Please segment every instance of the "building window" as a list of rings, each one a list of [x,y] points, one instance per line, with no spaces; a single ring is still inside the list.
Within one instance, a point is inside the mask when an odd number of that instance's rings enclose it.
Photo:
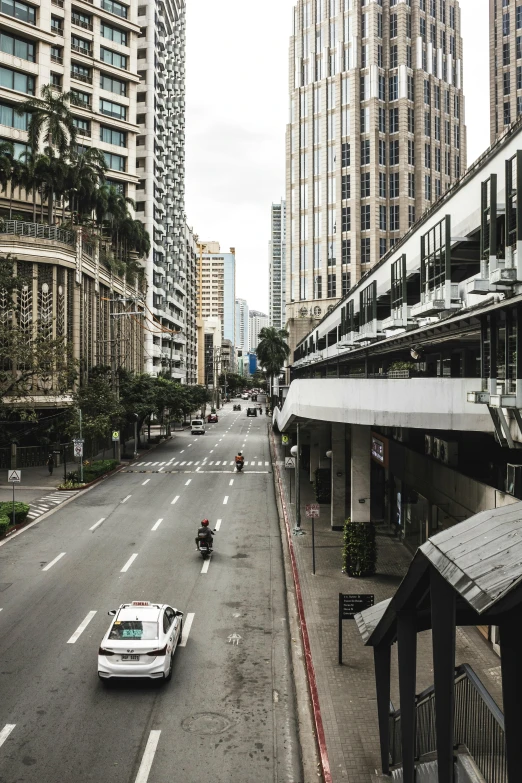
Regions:
[[[504,125],[508,125],[511,123],[510,104],[509,102],[505,102],[504,105]]]
[[[502,21],[502,30],[503,36],[506,36],[510,34],[510,15],[509,11],[508,11],[503,14]]]
[[[322,276],[318,274],[315,278],[314,282],[315,286],[315,298],[318,299],[322,299]]]
[[[386,143],[383,139],[379,139],[378,143],[379,159],[379,164],[382,165],[386,165]]]
[[[370,140],[361,140],[361,165],[365,165],[370,163]]]
[[[415,166],[415,144],[413,140],[408,139],[407,143],[408,147],[408,164],[413,166],[414,164]]]
[[[510,41],[503,43],[503,65],[505,66],[510,64]]]
[[[35,25],[36,23],[36,9],[20,0],[0,0],[0,11],[5,14],[15,18],[15,19]]]
[[[0,67],[0,87],[3,87],[23,93],[31,95],[35,95],[35,77],[4,67]]]
[[[411,227],[415,222],[415,206],[409,204],[408,209],[408,226]]]
[[[127,68],[127,56],[111,50],[104,47],[100,47],[100,59],[104,62],[118,68],[125,69]]]
[[[387,248],[387,240],[384,238],[380,238],[379,243],[379,248],[380,258],[382,258],[385,254],[386,256]]]
[[[90,68],[85,66],[80,65],[75,63],[71,63],[71,77],[87,83],[92,83],[92,72]]]
[[[73,105],[80,106],[89,109],[91,108],[92,95],[78,90],[70,90],[71,102]]]
[[[342,271],[342,296],[347,295],[351,287],[351,273],[348,271]]]
[[[371,258],[370,247],[370,238],[361,238],[361,263],[370,263]]]
[[[424,117],[425,124],[424,133],[427,137],[431,136],[431,116],[430,112],[425,112]]]
[[[379,205],[379,228],[382,232],[387,230],[387,209],[385,205]]]
[[[15,112],[15,107],[0,102],[0,125],[26,131],[28,127],[28,114],[26,113],[20,116]]]
[[[113,27],[102,22],[101,25],[101,33],[102,37],[124,46],[128,46],[128,39],[127,32]]]
[[[427,106],[431,104],[431,96],[430,83],[428,80],[424,80],[424,102]]]
[[[379,132],[385,133],[386,131],[386,111],[384,108],[380,107],[379,106],[378,113]]]
[[[350,174],[342,174],[342,200],[350,199],[351,195],[350,194],[351,190],[350,181]]]
[[[386,174],[382,172],[379,172],[379,197],[382,198],[386,198],[387,194]]]
[[[390,183],[389,194],[390,198],[399,198],[399,172],[395,173],[390,173]]]
[[[415,198],[415,175],[412,173],[408,173],[408,197],[411,198]]]
[[[503,75],[503,93],[506,97],[506,95],[510,95],[510,73],[508,72],[504,72]]]
[[[398,46],[395,44],[390,47],[390,63],[389,67],[393,69],[398,67]]]
[[[429,175],[425,175],[425,200],[430,201],[431,201],[431,176]]]
[[[347,232],[351,230],[351,207],[342,207],[342,232]]]
[[[342,264],[346,264],[351,262],[351,239],[342,239]]]
[[[414,101],[414,80],[413,76],[409,75],[407,77],[407,96],[408,100],[413,101]]]
[[[126,133],[115,129],[104,126],[101,126],[100,131],[100,140],[106,143],[112,144],[117,146],[126,147]]]
[[[398,100],[398,75],[393,75],[389,77],[389,100],[392,101]]]
[[[118,95],[126,96],[127,92],[127,86],[126,82],[120,80],[109,76],[101,73],[100,80],[100,88]]]
[[[370,172],[362,172],[361,175],[361,198],[370,197],[371,194],[370,189]]]
[[[396,38],[398,33],[397,14],[393,13],[395,14],[390,14],[389,26],[390,30],[390,38]]]
[[[361,205],[361,230],[371,230],[371,205]]]
[[[426,168],[431,168],[431,145],[429,144],[425,144],[425,164],[424,164]]]
[[[118,171],[125,171],[126,165],[125,167],[126,157],[118,155],[107,152],[103,152],[107,167],[110,169]]]
[[[389,165],[395,165],[399,164],[399,140],[389,142]]]
[[[343,143],[342,146],[342,167],[345,168],[350,166],[350,143]]]
[[[125,106],[104,99],[100,99],[100,112],[105,115],[113,117],[117,119],[126,120],[127,114],[127,110]]]
[[[92,47],[91,42],[78,36],[72,35],[71,38],[71,49],[85,56],[92,56]]]
[[[390,133],[394,134],[399,132],[399,112],[398,108],[392,108],[389,113],[390,125]]]
[[[63,35],[63,18],[52,15],[51,18],[51,31],[59,36]]]
[[[414,109],[412,108],[408,108],[407,114],[408,130],[409,133],[414,133],[415,125],[415,120],[414,122],[415,114]]]
[[[399,206],[390,206],[390,231],[400,231],[399,218]]]
[[[385,76],[381,74],[379,74],[378,79],[378,99],[383,102],[386,98],[385,91]]]
[[[128,7],[120,3],[115,0],[101,0],[101,8],[114,14],[126,19],[128,15]]]
[[[92,17],[93,16],[74,10],[71,13],[71,20],[73,24],[92,31],[93,30]]]
[[[327,294],[328,298],[331,298],[336,297],[336,274],[328,274],[328,290]]]
[[[31,62],[35,62],[36,58],[35,56],[36,48],[35,44],[24,39],[2,32],[0,35],[0,51],[20,58]]]

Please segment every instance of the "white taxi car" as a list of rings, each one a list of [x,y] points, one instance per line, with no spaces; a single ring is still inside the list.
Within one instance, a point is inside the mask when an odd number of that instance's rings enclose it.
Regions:
[[[98,675],[101,679],[122,678],[162,678],[168,681],[172,674],[172,659],[176,648],[182,637],[182,621],[183,613],[168,605],[153,603],[146,601],[135,601],[120,605],[119,610],[111,610],[108,614],[115,617],[103,639],[98,652]]]

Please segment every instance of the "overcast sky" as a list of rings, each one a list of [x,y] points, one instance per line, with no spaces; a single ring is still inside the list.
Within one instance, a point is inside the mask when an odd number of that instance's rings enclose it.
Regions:
[[[285,169],[284,142],[288,111],[288,42],[291,31],[291,11],[295,0],[187,0],[187,59],[186,206],[188,221],[202,240],[218,240],[223,251],[235,246],[237,256],[236,295],[245,298],[251,308],[268,312],[268,245],[270,230],[270,205],[284,197]],[[460,0],[464,46],[464,83],[468,137],[468,165],[489,145],[489,103],[488,0]]]

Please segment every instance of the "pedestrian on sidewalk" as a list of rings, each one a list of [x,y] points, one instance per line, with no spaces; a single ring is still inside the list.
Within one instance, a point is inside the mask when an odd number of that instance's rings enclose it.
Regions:
[[[49,471],[49,475],[52,476],[55,462],[54,461],[54,455],[50,452],[47,462],[48,469]]]

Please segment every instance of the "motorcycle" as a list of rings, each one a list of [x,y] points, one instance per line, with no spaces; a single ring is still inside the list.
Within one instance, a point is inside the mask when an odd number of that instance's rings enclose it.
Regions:
[[[236,461],[236,468],[237,472],[241,472],[243,469],[244,465],[244,461]]]
[[[233,406],[233,410],[236,411],[241,411],[241,405],[236,404],[236,405]]]
[[[200,539],[199,544],[199,550],[204,560],[212,556],[213,552],[212,537],[208,538]],[[217,532],[214,529],[213,533]]]

